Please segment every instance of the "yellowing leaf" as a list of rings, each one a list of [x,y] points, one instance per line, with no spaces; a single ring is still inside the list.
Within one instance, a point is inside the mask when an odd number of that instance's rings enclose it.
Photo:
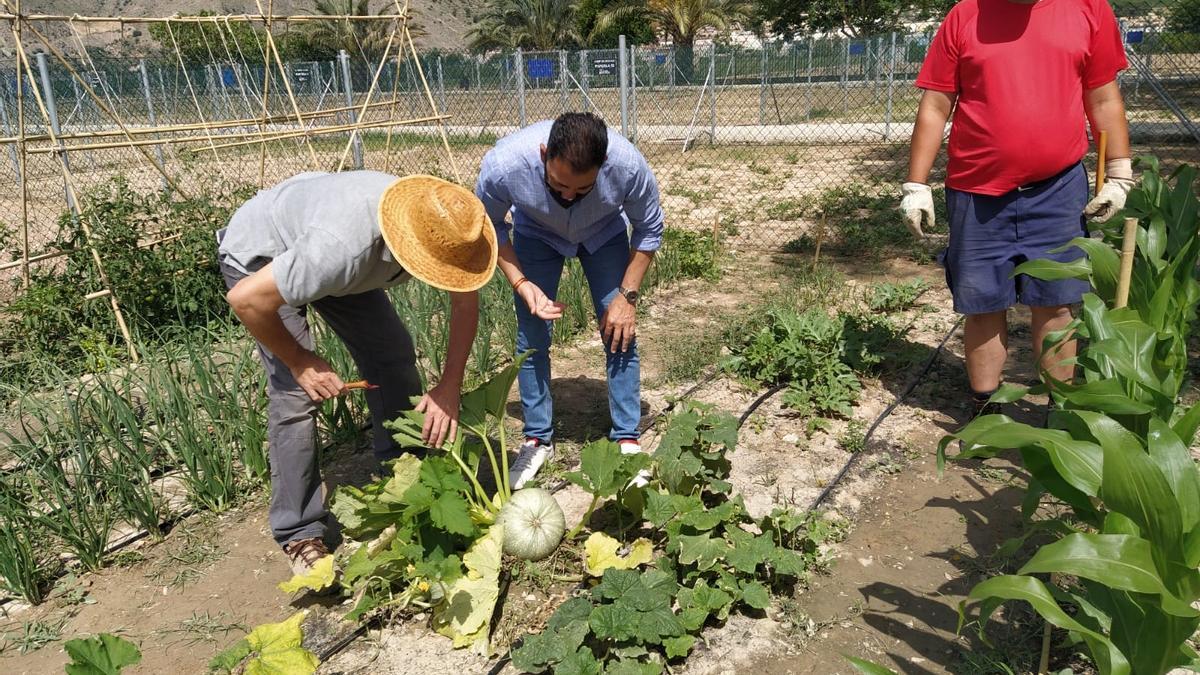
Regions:
[[[625,557],[619,556],[617,552],[621,543],[601,532],[593,532],[585,542],[586,566],[589,575],[597,577],[602,576],[605,570],[612,568],[624,570],[632,569],[640,565],[653,561],[653,546],[651,542],[644,538],[639,539],[633,543],[629,552]]]
[[[319,591],[330,587],[334,582],[336,573],[334,567],[334,556],[328,554],[315,563],[309,573],[295,576],[288,581],[280,583],[277,588],[286,593],[294,593],[304,589]]]
[[[503,539],[503,526],[495,525],[488,529],[488,534],[477,540],[463,557],[468,574],[456,580],[447,590],[444,601],[435,608],[433,614],[433,627],[439,633],[452,639],[456,648],[471,646],[486,653],[488,645],[488,630],[499,592],[499,576]]]
[[[316,656],[301,646],[302,638],[301,624],[307,612],[299,612],[283,622],[258,626],[245,638],[255,656],[245,666],[245,675],[310,675],[315,672],[319,662]]]

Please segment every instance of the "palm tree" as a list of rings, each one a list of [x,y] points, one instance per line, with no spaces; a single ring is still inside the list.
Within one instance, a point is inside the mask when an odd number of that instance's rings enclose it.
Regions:
[[[333,55],[343,49],[356,58],[376,61],[382,57],[392,31],[390,21],[366,21],[330,18],[305,24],[304,33],[311,49]],[[370,0],[315,0],[314,14],[328,17],[341,16],[370,16]],[[414,38],[424,35],[424,30],[410,19],[408,29]],[[395,5],[391,2],[385,2],[376,14],[382,15],[395,13]],[[399,47],[395,40],[392,46],[393,51]]]
[[[624,3],[608,8],[598,16],[593,33],[601,32],[618,19],[636,17],[652,25],[660,35],[670,38],[675,48],[676,66],[688,82],[693,79],[693,55],[695,41],[699,34],[707,30],[726,31],[734,24],[749,19],[754,3],[743,0],[629,0]]]
[[[467,34],[470,48],[482,51],[498,49],[505,50],[520,48],[537,51],[567,48],[575,45],[581,41],[576,29],[574,0],[491,0],[484,13]]]

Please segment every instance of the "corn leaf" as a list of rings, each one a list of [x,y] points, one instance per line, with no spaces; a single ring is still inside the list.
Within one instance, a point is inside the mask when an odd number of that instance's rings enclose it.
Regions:
[[[1073,261],[1063,262],[1047,259],[1036,259],[1027,261],[1017,266],[1010,276],[1014,277],[1022,274],[1045,280],[1076,279],[1088,279],[1092,271],[1090,261],[1084,256]]]
[[[847,659],[859,672],[865,675],[898,675],[896,671],[870,661],[843,654],[843,657]]]
[[[1165,587],[1155,567],[1150,541],[1135,536],[1075,533],[1041,547],[1031,560],[1020,569],[1019,574],[1056,573],[1090,579],[1114,589],[1162,596],[1162,610],[1180,617],[1196,617],[1200,614],[1188,604],[1173,596]]]
[[[1180,509],[1182,527],[1184,531],[1190,531],[1200,524],[1200,475],[1187,447],[1170,426],[1156,417],[1151,417],[1149,431],[1147,438],[1150,455],[1163,471],[1171,487]]]
[[[1104,675],[1131,675],[1130,665],[1126,657],[1108,637],[1081,624],[1060,608],[1053,596],[1041,581],[1033,577],[1009,575],[1002,575],[984,581],[974,587],[967,600],[1018,600],[1027,602],[1048,622],[1062,629],[1076,633],[1086,642]],[[987,620],[998,606],[998,602],[984,602],[985,611],[981,614],[980,629],[981,637]]]
[[[1164,566],[1168,559],[1182,559],[1182,518],[1179,505],[1164,474],[1139,444],[1129,447],[1119,442],[1110,442],[1103,447],[1103,485],[1099,495],[1108,507],[1126,516],[1138,525],[1144,537],[1152,542],[1156,551],[1160,574],[1165,573]],[[1171,583],[1170,575],[1163,574],[1170,587]]]

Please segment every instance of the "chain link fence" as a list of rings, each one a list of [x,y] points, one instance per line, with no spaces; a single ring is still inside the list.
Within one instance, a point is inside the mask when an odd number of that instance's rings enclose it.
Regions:
[[[857,38],[820,37],[750,46],[701,44],[693,49],[632,45],[617,49],[481,54],[442,51],[379,62],[342,55],[333,60],[284,63],[282,68],[246,61],[247,47],[228,45],[208,63],[165,59],[75,59],[64,63],[50,54],[30,54],[33,78],[25,77],[19,93],[15,69],[0,70],[0,120],[6,137],[0,167],[0,275],[11,281],[19,276],[25,244],[17,225],[28,219],[28,255],[33,264],[52,264],[69,204],[64,169],[83,195],[120,176],[136,190],[154,191],[174,181],[187,193],[269,184],[301,171],[365,168],[456,177],[440,138],[437,115],[446,116],[451,149],[464,182],[472,183],[482,156],[497,138],[528,124],[574,110],[594,111],[637,143],[657,173],[670,225],[717,229],[744,247],[773,249],[804,234],[830,189],[894,195],[906,169],[909,136],[920,93],[913,85],[933,34],[926,31]],[[1160,31],[1153,26],[1129,24],[1122,28],[1131,67],[1121,75],[1136,152],[1155,152],[1168,162],[1200,161],[1200,36]],[[17,138],[22,123],[25,137],[65,136],[65,150],[30,142],[23,195]],[[122,127],[136,131],[137,146],[125,143]],[[275,138],[266,144],[254,139],[255,131]],[[189,142],[156,142],[169,136]]]

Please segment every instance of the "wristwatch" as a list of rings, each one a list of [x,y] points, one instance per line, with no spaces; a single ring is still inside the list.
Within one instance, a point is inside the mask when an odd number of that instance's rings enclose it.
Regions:
[[[620,285],[617,290],[626,300],[631,305],[636,305],[639,297],[639,292],[635,289],[627,289]]]

